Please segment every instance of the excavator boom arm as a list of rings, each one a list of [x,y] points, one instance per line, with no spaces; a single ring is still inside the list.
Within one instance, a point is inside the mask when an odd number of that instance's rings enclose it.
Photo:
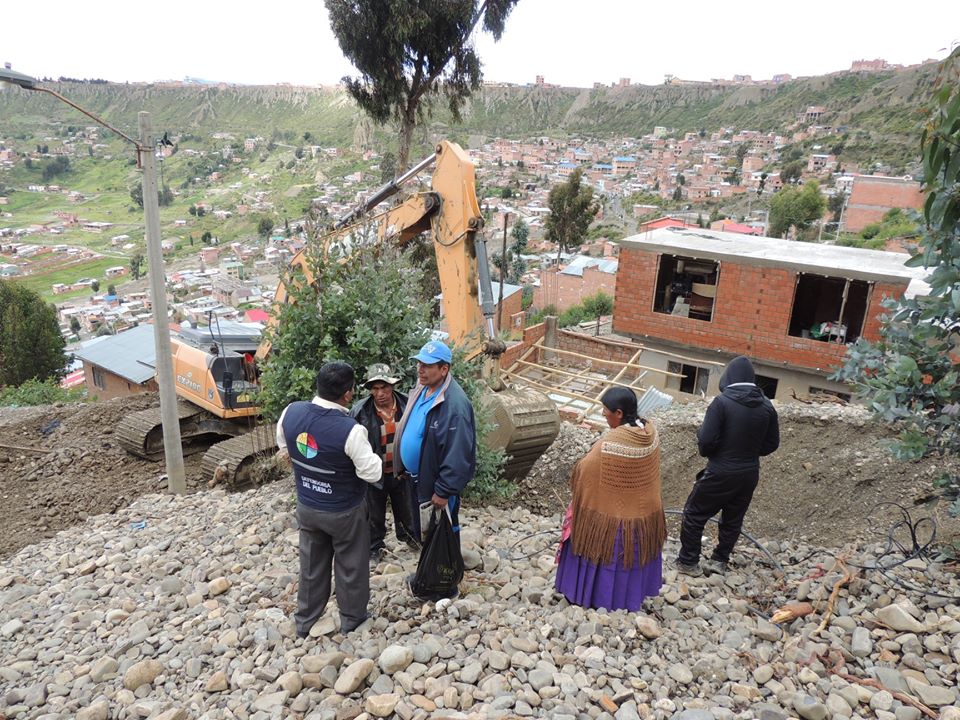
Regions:
[[[336,246],[347,247],[360,236],[363,225],[375,224],[379,241],[403,247],[423,232],[430,230],[444,302],[444,312],[451,343],[458,345],[468,343],[467,354],[471,357],[481,353],[483,338],[475,330],[486,326],[488,338],[492,337],[493,302],[483,239],[477,235],[482,231],[483,222],[476,195],[474,165],[465,152],[456,144],[444,140],[437,147],[436,152],[399,178],[381,187],[363,204],[336,223],[332,232],[320,238],[322,254],[327,255]],[[399,190],[402,183],[435,163],[430,192],[416,193],[395,207],[368,218],[364,214]],[[289,277],[298,277],[308,284],[315,282],[309,259],[309,248],[304,248],[291,260]],[[291,300],[285,281],[281,280],[274,298],[274,311],[271,315],[270,328],[275,327],[281,305]],[[257,352],[258,360],[266,357],[270,349],[269,332]],[[481,283],[487,288],[481,309]],[[478,251],[483,261],[478,264]]]

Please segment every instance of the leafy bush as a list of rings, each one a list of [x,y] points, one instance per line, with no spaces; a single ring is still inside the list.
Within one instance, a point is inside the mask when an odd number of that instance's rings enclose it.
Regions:
[[[387,362],[402,379],[401,387],[410,388],[415,378],[415,369],[408,358],[424,342],[430,322],[431,302],[422,295],[423,271],[410,260],[410,255],[389,247],[367,247],[355,252],[346,262],[333,255],[327,258],[313,257],[308,261],[316,280],[309,285],[300,277],[286,280],[293,302],[282,305],[277,330],[271,334],[272,350],[264,368],[260,401],[266,416],[275,419],[288,403],[313,397],[316,372],[327,361],[342,360],[351,364],[361,379],[367,365],[377,362]]]
[[[62,388],[56,380],[50,379],[42,381],[35,379],[30,379],[18,386],[0,389],[0,406],[32,406],[50,404],[58,402],[78,402],[86,400],[85,390],[77,388],[69,389]]]
[[[576,325],[588,318],[586,311],[581,305],[575,305],[568,308],[561,313],[558,318],[558,326],[562,328]]]
[[[481,378],[483,362],[482,356],[469,361],[464,360],[462,349],[455,348],[451,371],[474,407],[477,442],[477,468],[475,477],[468,485],[464,493],[465,498],[480,501],[495,497],[502,498],[511,496],[515,489],[515,485],[503,476],[502,471],[506,459],[502,450],[489,448],[482,440],[489,433],[493,426],[492,412],[484,402],[484,398],[490,391],[485,380]]]
[[[865,239],[871,239],[875,237],[880,233],[881,229],[881,223],[872,223],[865,226],[861,232],[861,236]]]

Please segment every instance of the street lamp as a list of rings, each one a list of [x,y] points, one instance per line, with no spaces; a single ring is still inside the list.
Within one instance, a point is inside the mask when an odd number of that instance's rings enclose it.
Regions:
[[[155,328],[155,344],[157,379],[160,398],[165,460],[169,491],[182,494],[186,489],[173,370],[166,297],[164,263],[161,247],[155,153],[151,131],[150,114],[140,111],[138,117],[140,140],[135,140],[92,113],[79,106],[55,91],[40,86],[35,78],[12,70],[7,63],[0,71],[0,83],[11,84],[26,90],[46,93],[65,103],[121,137],[136,148],[138,167],[142,168],[142,193],[145,218],[145,233],[150,269],[150,289]]]

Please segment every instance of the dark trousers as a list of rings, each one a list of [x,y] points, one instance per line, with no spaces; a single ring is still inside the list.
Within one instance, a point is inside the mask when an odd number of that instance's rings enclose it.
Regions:
[[[331,565],[336,578],[336,593],[341,622],[341,631],[347,632],[366,620],[370,593],[369,582],[369,527],[367,507],[362,501],[357,507],[341,512],[324,512],[298,504],[300,578],[298,593],[298,607],[294,617],[298,635],[305,636],[324,612],[331,593]]]
[[[714,474],[704,469],[699,473],[684,508],[681,532],[681,549],[678,556],[680,563],[695,564],[699,561],[701,550],[701,540],[704,527],[708,520],[720,511],[720,518],[717,545],[712,554],[712,559],[726,563],[739,537],[744,518],[759,480],[759,469],[745,473],[735,474]]]
[[[403,542],[407,542],[413,538],[410,501],[406,483],[397,478],[391,476],[383,479],[383,489],[378,489],[372,485],[367,488],[367,504],[369,512],[370,530],[370,550],[377,550],[385,547],[386,527],[386,511],[388,499],[391,506],[397,539]]]

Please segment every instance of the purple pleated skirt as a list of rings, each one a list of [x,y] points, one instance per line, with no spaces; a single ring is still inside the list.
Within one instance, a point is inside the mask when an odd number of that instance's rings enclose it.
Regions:
[[[570,603],[587,608],[601,608],[609,610],[624,610],[635,612],[640,609],[645,598],[658,595],[662,585],[662,552],[641,566],[637,556],[632,567],[624,568],[622,558],[622,544],[620,532],[615,545],[614,562],[599,566],[575,554],[570,541],[564,542],[560,552],[555,585],[556,590],[562,593]]]

